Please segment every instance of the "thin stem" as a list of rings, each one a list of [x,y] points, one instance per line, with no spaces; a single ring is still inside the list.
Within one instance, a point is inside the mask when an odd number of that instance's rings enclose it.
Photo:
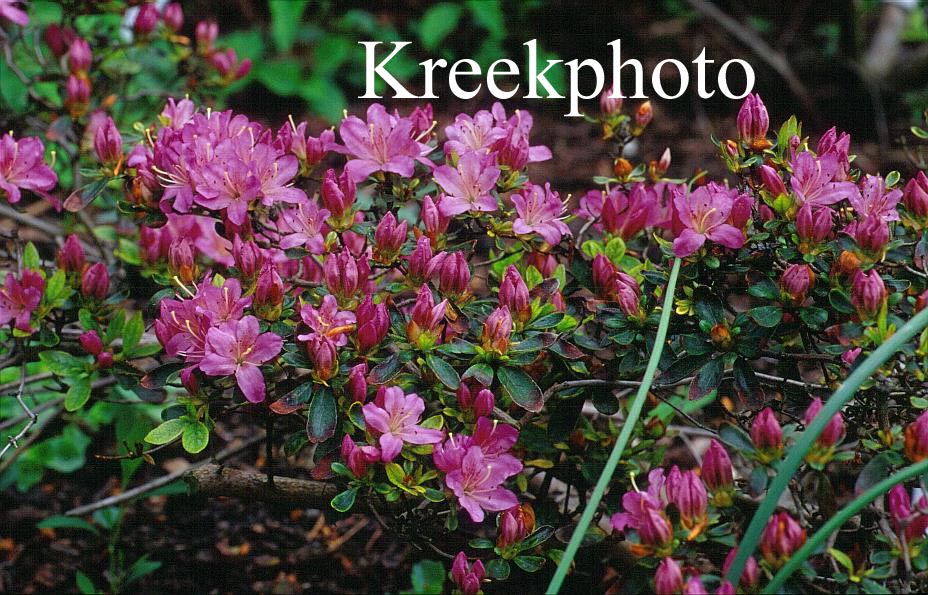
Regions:
[[[673,311],[673,299],[681,262],[678,257],[674,262],[665,292],[661,316],[653,348],[640,386],[630,406],[627,417],[617,441],[569,542],[546,592],[555,595],[559,590],[597,510],[607,487],[610,482],[633,431],[647,397],[651,385],[663,350],[671,316]]]
[[[764,589],[763,593],[777,593],[783,584],[818,548],[825,541],[849,519],[878,497],[884,494],[894,486],[928,471],[928,458],[916,464],[905,467],[895,474],[872,486],[833,516],[798,550],[776,574],[768,585]]]
[[[858,366],[826,402],[822,409],[812,422],[800,436],[779,468],[764,499],[756,511],[745,533],[733,562],[725,578],[734,585],[738,585],[747,559],[755,550],[768,520],[775,510],[780,497],[802,463],[807,452],[832,418],[849,401],[854,397],[859,387],[879,369],[881,365],[897,352],[906,342],[928,325],[928,309],[923,309],[911,319]]]

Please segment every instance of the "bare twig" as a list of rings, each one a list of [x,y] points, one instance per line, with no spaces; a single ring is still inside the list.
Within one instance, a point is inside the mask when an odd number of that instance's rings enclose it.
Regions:
[[[54,237],[63,236],[63,231],[57,224],[20,212],[13,208],[5,204],[0,204],[0,216],[7,217],[17,222],[43,232]]]
[[[21,376],[15,398],[24,412],[28,417],[28,423],[14,436],[10,436],[8,443],[0,452],[0,460],[10,448],[17,448],[19,443],[38,421],[38,415],[28,407],[23,398],[26,382],[26,363],[24,359],[20,366]]]

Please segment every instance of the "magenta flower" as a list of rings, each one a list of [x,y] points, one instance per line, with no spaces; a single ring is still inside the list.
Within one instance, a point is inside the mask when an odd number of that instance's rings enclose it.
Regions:
[[[660,207],[656,195],[644,185],[639,183],[634,186],[631,191],[627,193],[615,188],[605,197],[600,196],[598,202],[596,196],[589,193],[581,201],[581,208],[592,215],[598,211],[602,218],[602,227],[611,234],[615,234],[627,241],[647,227],[655,226],[660,218]]]
[[[483,564],[480,560],[476,560],[473,565],[469,565],[466,554],[460,551],[453,561],[451,573],[452,580],[463,595],[477,595],[481,590],[481,582],[485,576],[486,572]]]
[[[849,154],[851,138],[849,134],[843,132],[839,135],[835,127],[832,127],[822,136],[818,143],[816,151],[819,156],[830,154],[836,158],[838,165],[838,171],[835,177],[835,181],[846,181],[850,169],[849,158]]]
[[[461,296],[467,291],[471,278],[470,270],[465,255],[461,250],[453,253],[441,252],[430,259],[426,272],[427,276],[437,283],[437,287],[442,294],[454,296]]]
[[[339,310],[336,298],[332,295],[325,295],[322,300],[321,306],[317,309],[308,303],[303,305],[300,312],[302,321],[312,329],[311,333],[299,335],[297,338],[302,341],[309,341],[314,333],[328,338],[338,347],[344,346],[348,340],[347,333],[356,322],[355,314],[350,311]]]
[[[372,402],[363,406],[362,411],[368,428],[372,433],[379,434],[379,442],[381,449],[382,461],[387,463],[393,461],[403,448],[404,443],[417,444],[434,444],[440,442],[444,436],[443,431],[418,426],[425,408],[424,400],[414,393],[406,394],[398,386],[384,389],[382,403]]]
[[[286,210],[281,212],[282,220],[289,232],[282,236],[279,246],[284,250],[295,247],[302,247],[312,254],[321,254],[325,252],[324,245],[324,236],[325,222],[331,214],[328,210],[320,208],[317,203],[310,201],[297,203],[296,208]]]
[[[439,205],[440,212],[445,216],[450,217],[469,211],[492,212],[498,209],[497,199],[491,194],[500,175],[500,171],[490,155],[482,155],[475,152],[469,152],[460,156],[456,169],[447,164],[436,168],[433,173],[435,180],[446,193]]]
[[[779,569],[791,556],[797,550],[805,543],[806,537],[805,531],[789,513],[781,511],[776,513],[769,519],[761,538],[760,549],[766,562],[774,569]]]
[[[703,186],[688,194],[684,191],[677,191],[674,195],[673,204],[683,229],[673,243],[674,254],[681,258],[692,255],[701,248],[707,239],[711,240],[729,248],[737,249],[743,245],[746,239],[741,230],[727,223],[733,207],[733,196],[727,192],[721,190],[713,192],[707,187]]]
[[[363,477],[367,472],[368,464],[379,461],[381,457],[381,453],[377,447],[368,445],[357,445],[347,433],[343,439],[340,452],[342,459],[346,465],[356,477]]]
[[[367,123],[354,116],[348,116],[342,121],[339,131],[344,147],[332,147],[351,156],[344,169],[355,182],[360,182],[375,172],[392,172],[404,177],[412,176],[416,159],[420,158],[423,149],[412,137],[413,124],[411,120],[389,114],[382,104],[373,104],[367,109]]]
[[[850,195],[849,199],[856,212],[858,217],[873,216],[879,217],[886,221],[896,221],[900,218],[896,207],[904,193],[898,189],[887,191],[883,177],[868,175],[863,184],[863,192]]]
[[[676,561],[669,557],[665,557],[658,565],[654,579],[654,591],[655,595],[674,595],[679,594],[683,591],[684,585],[684,579],[682,570],[680,566]]]
[[[4,284],[0,291],[0,326],[13,322],[16,329],[31,334],[33,330],[30,324],[30,317],[40,303],[46,283],[39,273],[24,269],[21,274],[21,279],[17,280],[12,273],[7,273]]]
[[[666,478],[665,489],[668,501],[675,505],[680,515],[680,523],[686,529],[690,530],[689,538],[693,538],[701,532],[708,522],[708,494],[702,481],[693,470],[682,471],[675,465]]]
[[[460,506],[466,510],[473,522],[482,522],[485,516],[484,511],[503,511],[519,504],[514,493],[502,487],[502,483],[513,474],[512,469],[489,462],[479,446],[469,446],[462,458],[460,467],[448,473],[445,479],[447,485],[458,499]]]
[[[359,352],[368,352],[379,344],[386,336],[390,327],[390,319],[385,303],[374,304],[369,294],[359,305],[356,311],[357,325],[357,344]]]
[[[29,190],[47,198],[47,192],[57,184],[57,176],[52,169],[44,163],[44,145],[38,137],[28,137],[16,141],[10,133],[0,137],[0,196],[5,196],[10,203],[17,203],[21,198],[21,190]]]
[[[856,185],[851,182],[841,181],[837,182],[833,181],[840,170],[837,158],[832,152],[815,158],[808,152],[803,152],[798,154],[792,163],[793,174],[790,180],[791,186],[799,201],[800,205],[810,203],[815,207],[832,205],[846,198],[852,201],[859,200],[859,191]]]
[[[672,526],[664,510],[665,503],[659,497],[663,475],[663,471],[659,469],[649,473],[649,479],[653,476],[657,478],[655,471],[659,474],[661,482],[650,482],[647,492],[628,491],[623,495],[622,502],[623,512],[612,515],[611,522],[614,530],[625,531],[630,528],[635,530],[639,537],[641,543],[634,545],[632,551],[637,554],[644,555],[665,550],[673,538],[673,531]]]
[[[328,254],[323,265],[326,285],[330,293],[334,295],[343,302],[348,301],[366,285],[371,271],[369,262],[366,254],[356,259],[346,247],[341,252]]]
[[[448,140],[444,144],[443,148],[445,155],[450,156],[454,155],[461,156],[468,152],[487,153],[492,145],[506,134],[505,129],[495,124],[493,115],[489,111],[480,110],[473,117],[467,114],[458,114],[453,123],[445,128],[445,133]]]
[[[226,279],[221,287],[214,286],[210,277],[206,277],[201,283],[195,296],[192,301],[195,307],[197,314],[205,316],[214,327],[226,322],[235,321],[243,317],[245,308],[252,304],[253,297],[242,297],[242,290],[240,282],[235,278]]]
[[[30,22],[26,12],[17,7],[19,0],[0,0],[0,17],[4,18],[12,22],[21,26],[25,26]]]
[[[531,315],[531,300],[527,286],[525,282],[515,266],[509,265],[506,270],[499,287],[498,299],[501,306],[507,306],[519,322],[523,323],[527,322]]]
[[[206,339],[204,359],[198,365],[206,375],[217,376],[235,375],[237,384],[249,402],[256,403],[264,401],[266,388],[260,365],[274,359],[281,351],[283,344],[282,338],[272,332],[260,333],[258,319],[252,316],[246,316],[240,320],[226,323],[222,326],[209,329]]]
[[[543,187],[538,185],[531,185],[526,189],[511,196],[512,200],[518,215],[513,224],[513,231],[517,234],[526,234],[536,233],[552,246],[557,245],[563,236],[570,235],[570,230],[564,222],[559,218],[566,210],[557,192],[552,191],[548,182]]]
[[[500,102],[495,102],[491,109],[497,126],[501,127],[507,132],[514,128],[518,129],[519,135],[526,140],[524,144],[528,145],[528,140],[533,124],[533,118],[529,112],[524,110],[515,110],[512,116],[507,118],[505,110]],[[534,163],[548,160],[552,158],[552,152],[547,146],[541,145],[527,146],[527,163]],[[490,151],[499,151],[499,146],[510,141],[501,138],[491,147]]]

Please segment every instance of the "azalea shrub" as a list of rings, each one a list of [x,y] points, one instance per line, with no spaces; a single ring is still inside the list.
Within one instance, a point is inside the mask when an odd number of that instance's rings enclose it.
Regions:
[[[686,593],[759,591],[838,507],[898,469],[928,456],[928,398],[924,388],[928,333],[920,333],[880,367],[818,437],[735,586],[723,579],[746,526],[786,453],[853,369],[928,303],[928,179],[923,171],[906,181],[899,172],[861,172],[855,165],[850,136],[835,129],[808,138],[794,116],[775,128],[759,95],[748,95],[726,139],[713,141],[730,175],[713,182],[702,172],[674,178],[669,148],[636,165],[624,157],[626,144],[643,141],[654,112],[648,102],[630,106],[606,93],[587,119],[614,153],[614,175],[592,178],[590,191],[570,196],[537,175],[538,164],[558,157],[532,141],[532,114],[500,105],[437,123],[430,105],[394,110],[376,103],[321,131],[293,118],[271,128],[216,103],[250,65],[216,45],[216,25],[199,22],[194,41],[180,35],[184,14],[177,3],[73,16],[49,11],[36,17],[0,0],[8,65],[30,99],[0,142],[0,199],[25,228],[32,220],[17,209],[48,200],[59,214],[46,242],[11,237],[0,303],[3,415],[11,432],[3,483],[31,487],[45,468],[76,472],[94,431],[115,422],[118,444],[106,445],[134,468],[175,443],[194,456],[214,444],[217,424],[262,424],[278,469],[311,463],[313,478],[338,485],[332,509],[372,514],[388,529],[447,558],[451,589],[475,595],[492,583],[554,569],[624,424],[633,424],[632,437],[586,535],[575,582],[627,592]],[[928,504],[919,482],[900,483],[848,524],[790,580],[797,590],[829,588],[876,593],[913,588],[928,565]],[[112,95],[112,89],[146,85],[152,73],[120,66],[158,51],[164,97]],[[660,366],[641,417],[628,419],[630,398],[655,350]],[[43,428],[35,408],[68,412],[63,435],[29,443]],[[593,557],[616,566],[611,578],[590,575]],[[682,457],[667,450],[682,444],[692,453]],[[672,313],[662,309],[670,286]],[[668,282],[677,261],[680,283]]]

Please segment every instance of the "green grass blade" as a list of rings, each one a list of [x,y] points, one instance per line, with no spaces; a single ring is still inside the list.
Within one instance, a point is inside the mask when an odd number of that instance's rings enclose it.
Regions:
[[[796,551],[788,561],[777,573],[762,593],[775,594],[783,584],[801,565],[810,556],[836,531],[855,514],[868,505],[879,496],[887,492],[896,485],[928,471],[928,458],[916,464],[905,467],[895,474],[874,485],[843,508],[834,516],[829,519],[800,549]]]
[[[550,594],[557,594],[577,552],[615,470],[640,414],[653,380],[664,345],[671,315],[673,311],[673,298],[681,264],[681,259],[677,258],[674,262],[665,292],[661,316],[653,349],[640,386],[631,404],[621,432],[599,479],[575,529],[546,592]]]
[[[822,409],[812,422],[800,436],[778,469],[764,499],[756,511],[737,550],[737,554],[725,578],[734,585],[738,584],[747,559],[756,549],[768,519],[774,513],[780,497],[802,463],[807,452],[833,416],[856,394],[857,389],[910,339],[922,330],[928,323],[928,307],[917,314],[907,322],[888,340],[879,347],[859,365],[825,403]]]

